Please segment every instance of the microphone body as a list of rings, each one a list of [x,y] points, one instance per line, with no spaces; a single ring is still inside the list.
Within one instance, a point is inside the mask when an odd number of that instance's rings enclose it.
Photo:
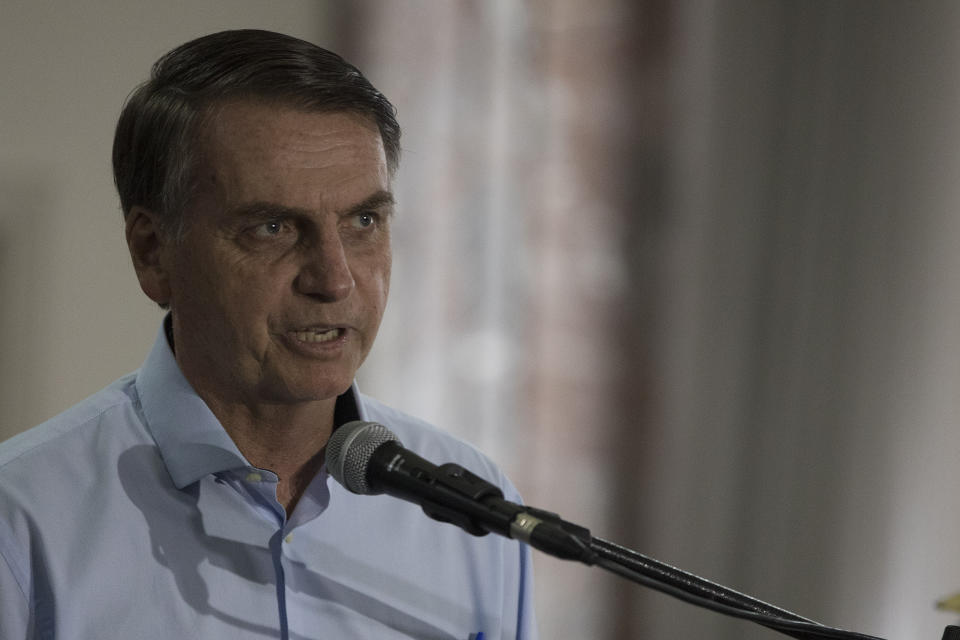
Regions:
[[[370,458],[366,475],[369,485],[378,493],[385,493],[420,505],[427,515],[439,521],[455,524],[472,534],[480,536],[492,532],[509,537],[510,523],[522,507],[503,499],[503,493],[499,488],[456,464],[450,463],[437,466],[403,447],[399,441],[390,441],[376,448]]]
[[[457,525],[473,535],[481,536],[491,532],[523,541],[540,550],[558,557],[593,564],[595,556],[590,547],[590,534],[587,529],[564,521],[555,514],[507,501],[498,487],[456,464],[449,463],[438,466],[405,449],[393,433],[380,424],[355,421],[341,426],[335,431],[327,445],[327,464],[329,473],[349,491],[364,495],[387,494],[419,505],[428,516],[436,520]]]

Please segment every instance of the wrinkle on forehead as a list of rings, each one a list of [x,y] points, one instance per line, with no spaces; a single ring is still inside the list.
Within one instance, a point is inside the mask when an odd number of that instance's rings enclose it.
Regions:
[[[322,174],[327,187],[344,184],[369,182],[387,189],[390,180],[381,136],[375,124],[369,117],[349,112],[315,112],[269,103],[247,101],[220,105],[209,113],[202,137],[201,180],[218,190],[226,190],[237,196],[250,184],[236,184],[237,176],[251,177],[257,174],[256,168],[261,167],[260,177],[264,182],[284,173],[295,175],[302,171],[305,189]]]
[[[350,114],[332,114],[325,129],[299,129],[294,137],[284,138],[285,145],[273,150],[294,168],[321,168],[342,160],[368,157],[373,159],[382,154],[382,144],[377,130],[368,128],[364,119]],[[358,126],[371,131],[376,137],[357,138],[355,134]],[[285,123],[271,123],[277,134],[282,134]],[[249,140],[250,143],[255,144],[256,140]]]
[[[373,158],[384,155],[382,139],[376,126],[368,117],[348,112],[312,112],[268,105],[240,103],[219,110],[221,116],[213,119],[204,140],[205,145],[216,144],[245,155],[262,156],[265,150],[296,164],[298,158],[308,167],[317,166],[315,158],[329,158],[335,156],[335,152],[345,149],[356,157],[368,154]],[[323,125],[309,128],[303,126],[305,116],[316,116],[316,120],[323,119]],[[374,135],[358,139],[354,134],[359,127]],[[239,136],[233,135],[235,126],[253,135]],[[277,146],[282,140],[283,146]]]

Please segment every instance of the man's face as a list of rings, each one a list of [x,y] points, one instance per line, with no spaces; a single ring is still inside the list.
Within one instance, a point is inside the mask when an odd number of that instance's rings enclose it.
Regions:
[[[184,215],[185,229],[181,241],[166,242],[160,256],[168,277],[177,361],[196,390],[229,402],[287,404],[332,399],[346,390],[373,344],[387,299],[391,264],[390,233],[392,206],[389,176],[381,137],[373,121],[354,114],[309,112],[252,102],[237,102],[215,111],[203,135],[195,195]]]

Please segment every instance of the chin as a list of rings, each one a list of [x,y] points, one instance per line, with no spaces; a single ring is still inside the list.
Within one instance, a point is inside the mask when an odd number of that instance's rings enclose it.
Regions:
[[[321,401],[334,399],[348,390],[353,382],[356,370],[353,357],[349,362],[328,362],[324,363],[312,362],[284,363],[292,366],[273,367],[260,372],[259,380],[260,396],[273,402],[290,403]]]
[[[288,401],[297,402],[314,402],[330,400],[334,399],[346,392],[351,386],[353,379],[352,377],[346,380],[334,381],[325,381],[319,385],[316,381],[306,381],[302,384],[293,384],[286,387],[284,395],[287,397]]]

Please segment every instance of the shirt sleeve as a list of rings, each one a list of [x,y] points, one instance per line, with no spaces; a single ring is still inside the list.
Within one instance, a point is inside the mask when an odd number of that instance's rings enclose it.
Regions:
[[[30,640],[30,616],[28,599],[4,555],[0,552],[0,638],[7,640]]]

